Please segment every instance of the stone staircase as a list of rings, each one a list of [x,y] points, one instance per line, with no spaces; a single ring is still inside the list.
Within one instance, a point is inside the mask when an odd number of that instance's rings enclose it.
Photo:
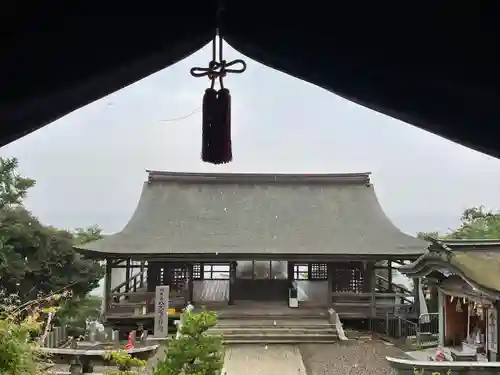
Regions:
[[[217,325],[209,330],[210,334],[222,336],[225,344],[289,344],[312,343],[330,343],[338,340],[338,336],[335,327],[330,324],[327,319],[298,319],[295,317],[254,317],[251,319],[220,319]]]

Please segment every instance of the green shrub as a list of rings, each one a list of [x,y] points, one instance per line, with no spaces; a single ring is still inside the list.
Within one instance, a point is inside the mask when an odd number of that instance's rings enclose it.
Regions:
[[[187,312],[183,313],[183,322],[180,338],[169,341],[166,350],[167,354],[164,359],[158,362],[153,371],[153,375],[216,375],[220,374],[223,364],[223,347],[221,338],[212,336],[207,334],[207,330],[217,324],[216,313],[204,311],[198,314]]]
[[[113,362],[117,367],[117,369],[108,371],[104,374],[109,375],[138,375],[139,371],[132,371],[132,368],[143,368],[147,365],[147,361],[142,360],[132,357],[127,351],[123,350],[117,351],[112,351],[105,354],[104,358]]]
[[[5,304],[0,305],[0,374],[30,375],[41,374],[45,371],[40,367],[42,358],[39,348],[49,330],[51,319],[57,310],[58,301],[66,295],[62,294],[52,294],[52,295],[28,302],[19,306],[9,304]],[[36,338],[41,333],[40,339]]]

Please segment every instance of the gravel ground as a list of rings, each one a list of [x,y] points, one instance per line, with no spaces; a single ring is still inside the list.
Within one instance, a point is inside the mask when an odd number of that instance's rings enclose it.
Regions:
[[[357,341],[342,342],[334,343],[330,345],[318,344],[308,344],[300,345],[300,349],[305,367],[308,375],[396,375],[395,371],[391,369],[385,359],[386,356],[390,356],[404,358],[408,357],[401,350],[377,340]]]

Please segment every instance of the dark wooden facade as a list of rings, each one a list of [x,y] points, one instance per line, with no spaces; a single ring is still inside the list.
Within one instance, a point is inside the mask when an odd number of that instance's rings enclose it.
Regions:
[[[384,318],[387,313],[410,317],[418,316],[418,298],[415,298],[415,292],[389,282],[386,277],[379,275],[388,273],[388,264],[378,265],[376,261],[336,261],[320,263],[284,261],[247,261],[246,272],[238,272],[238,261],[198,263],[158,261],[150,260],[139,266],[131,266],[128,261],[115,262],[115,267],[126,269],[128,283],[122,283],[118,288],[108,289],[105,316],[110,321],[127,319],[145,322],[149,319],[153,319],[155,289],[157,285],[169,285],[171,292],[171,308],[180,309],[190,302],[197,306],[244,305],[248,302],[272,303],[287,306],[290,290],[297,287],[299,294],[299,308],[318,308],[325,312],[329,308],[333,308],[342,319],[363,319]],[[278,263],[287,267],[274,274],[272,263]]]

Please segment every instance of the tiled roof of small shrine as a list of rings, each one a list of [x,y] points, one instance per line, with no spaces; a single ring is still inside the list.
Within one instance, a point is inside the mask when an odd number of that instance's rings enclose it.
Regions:
[[[500,240],[434,240],[428,251],[413,263],[399,268],[399,270],[405,274],[415,277],[422,277],[427,275],[436,270],[442,272],[448,272],[459,275],[476,288],[479,289],[484,289],[486,293],[492,293],[496,294],[500,293]]]

